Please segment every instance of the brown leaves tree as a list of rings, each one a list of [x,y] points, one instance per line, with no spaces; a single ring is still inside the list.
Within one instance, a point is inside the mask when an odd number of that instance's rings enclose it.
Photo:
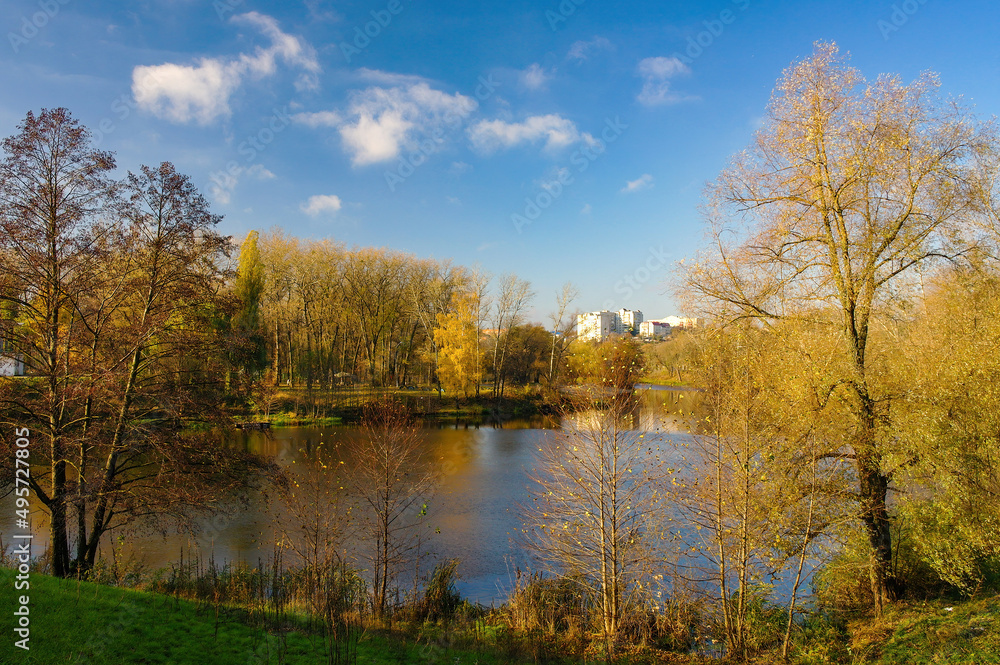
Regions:
[[[221,344],[214,322],[221,315],[219,295],[225,276],[219,269],[229,243],[213,230],[219,219],[190,181],[166,162],[156,169],[145,167],[119,184],[110,180],[112,155],[90,149],[90,135],[64,108],[27,115],[18,134],[4,141],[5,160],[0,164],[0,224],[4,230],[0,253],[5,345],[23,355],[27,377],[0,384],[4,420],[28,426],[48,444],[35,449],[34,464],[44,464],[49,472],[34,479],[33,490],[49,514],[52,571],[60,577],[92,568],[103,534],[144,520],[182,519],[227,497],[230,490],[249,487],[260,462],[230,450],[205,435],[181,431],[189,421],[218,419]],[[76,511],[75,535],[69,526],[69,512]]]

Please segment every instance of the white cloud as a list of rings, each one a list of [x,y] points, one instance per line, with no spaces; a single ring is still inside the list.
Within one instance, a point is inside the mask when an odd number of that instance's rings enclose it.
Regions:
[[[350,119],[339,124],[339,130],[345,149],[351,155],[353,166],[364,166],[397,158],[404,149],[416,149],[422,138],[446,125],[455,125],[478,108],[478,103],[473,99],[457,93],[452,95],[434,89],[425,81],[412,82],[412,77],[406,77],[407,82],[391,88],[373,87],[352,93],[346,115]]]
[[[320,127],[338,127],[342,121],[340,114],[334,111],[321,111],[310,113],[304,112],[295,114],[291,117],[294,121],[298,122],[314,129]]]
[[[537,90],[544,89],[552,78],[553,74],[547,71],[537,63],[535,63],[519,73],[519,80],[521,85],[528,90]]]
[[[169,64],[149,67],[139,66],[133,70],[132,92],[139,107],[152,113],[158,117],[181,123],[195,121],[201,124],[207,124],[219,116],[229,116],[229,99],[241,82],[241,78],[234,65],[203,58],[197,66]]]
[[[275,174],[259,163],[247,168],[246,173],[260,180],[270,180],[276,178]]]
[[[287,65],[304,70],[296,82],[296,88],[313,90],[319,87],[317,77],[321,70],[317,58],[315,50],[303,40],[283,32],[275,19],[257,12],[250,12],[232,18],[233,22],[246,24],[256,28],[271,40],[271,46],[267,49],[257,48],[253,55],[241,54],[240,59],[252,74],[259,77],[273,75],[276,71],[276,59],[281,58]]]
[[[534,180],[533,183],[538,188],[549,190],[555,187],[561,183],[566,183],[572,181],[570,169],[566,167],[557,167],[549,170],[542,178]]]
[[[300,205],[300,210],[310,216],[315,217],[325,213],[331,215],[336,213],[341,209],[342,205],[341,199],[337,196],[333,195],[314,195],[309,198],[308,201]]]
[[[614,51],[614,46],[607,38],[596,36],[592,40],[586,41],[584,40],[578,41],[572,44],[567,54],[567,58],[581,63],[589,59],[591,52],[605,50],[610,51]]]
[[[362,67],[358,69],[356,73],[359,79],[376,84],[391,86],[405,86],[414,85],[423,82],[427,80],[418,75],[396,73]]]
[[[581,141],[591,143],[595,140],[589,134],[581,133],[573,122],[556,114],[533,116],[520,123],[511,123],[501,120],[483,120],[470,127],[467,132],[473,147],[482,152],[489,153],[497,150],[511,148],[524,143],[534,143],[545,140],[545,149],[550,150],[562,148]]]
[[[580,210],[580,214],[586,215],[590,215],[592,211],[592,206],[588,203],[583,206],[584,207]]]
[[[621,191],[624,193],[631,193],[643,190],[652,186],[654,179],[650,174],[645,174],[633,181],[629,181]]]
[[[213,181],[209,188],[209,193],[212,199],[216,204],[223,205],[227,205],[231,202],[233,192],[238,181],[234,176],[225,181]]]
[[[470,164],[460,161],[456,161],[458,162],[453,162],[450,168],[450,173],[459,176],[472,170],[473,168]]]
[[[303,71],[295,84],[298,89],[314,89],[318,87],[318,75],[321,70],[314,49],[302,39],[283,32],[274,18],[255,12],[232,17],[231,22],[252,26],[271,41],[267,48],[257,47],[253,53],[242,53],[235,57],[201,58],[193,65],[167,63],[160,65],[135,67],[132,76],[132,91],[139,107],[159,117],[178,123],[196,122],[200,124],[207,124],[219,117],[230,115],[230,99],[247,77],[258,79],[275,75],[278,61]]]
[[[209,189],[209,193],[213,201],[221,205],[227,205],[232,202],[232,198],[237,186],[244,175],[248,175],[261,181],[276,179],[276,175],[261,164],[255,164],[248,167],[239,166],[213,175]]]
[[[342,21],[342,17],[334,11],[323,7],[321,0],[306,0],[305,4],[309,11],[309,17],[312,22],[321,22],[334,23]]]
[[[677,76],[690,74],[690,69],[680,60],[676,57],[650,57],[639,62],[638,71],[643,80],[643,87],[636,99],[645,106],[652,106],[673,104],[694,99],[694,97],[675,92],[671,86],[671,80]]]

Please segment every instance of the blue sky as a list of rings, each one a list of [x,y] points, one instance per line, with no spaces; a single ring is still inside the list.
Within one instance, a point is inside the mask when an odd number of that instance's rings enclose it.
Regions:
[[[649,319],[676,311],[666,283],[675,262],[693,253],[703,236],[697,208],[705,182],[715,177],[732,154],[747,145],[784,67],[810,54],[815,40],[835,40],[868,78],[889,71],[910,80],[926,69],[939,72],[944,94],[965,97],[983,117],[1000,113],[1000,48],[995,35],[1000,9],[988,2],[770,2],[742,0],[679,3],[576,0],[481,2],[410,0],[259,2],[248,0],[149,0],[125,3],[73,0],[5,0],[0,7],[0,136],[11,136],[27,111],[63,105],[93,130],[102,147],[116,152],[122,170],[169,160],[201,186],[224,219],[222,231],[241,239],[251,229],[283,228],[298,237],[331,237],[352,246],[380,246],[482,267],[496,274],[512,271],[534,284],[536,319],[550,310],[559,286],[570,280],[580,288],[579,309],[641,308]]]

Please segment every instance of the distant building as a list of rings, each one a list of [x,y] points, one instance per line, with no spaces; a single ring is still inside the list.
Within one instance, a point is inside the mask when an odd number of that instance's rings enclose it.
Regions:
[[[4,346],[3,340],[0,340],[0,376],[24,376],[24,368],[23,357],[17,353],[9,352]]]
[[[581,340],[593,340],[601,342],[608,338],[611,334],[620,334],[621,323],[618,313],[607,311],[599,311],[578,315],[577,326],[577,337]]]
[[[24,368],[23,363],[19,359],[6,357],[0,357],[0,376],[24,376]]]
[[[607,339],[611,334],[624,335],[639,334],[639,328],[643,321],[642,311],[621,309],[617,313],[605,310],[579,315],[577,323],[577,335],[580,340],[593,340],[601,342]]]
[[[673,328],[691,329],[703,327],[705,322],[704,318],[691,318],[672,316],[671,316],[660,319],[660,321],[669,325]]]
[[[23,354],[19,352],[14,340],[16,339],[15,332],[17,324],[9,319],[0,320],[0,376],[24,376],[25,372]]]
[[[670,334],[671,328],[669,324],[658,321],[643,321],[639,327],[639,334],[644,339],[657,339],[666,337]]]
[[[631,333],[638,334],[640,325],[643,321],[643,316],[642,312],[637,310],[633,311],[632,310],[622,309],[617,313],[620,323],[620,330],[617,331],[621,334]]]

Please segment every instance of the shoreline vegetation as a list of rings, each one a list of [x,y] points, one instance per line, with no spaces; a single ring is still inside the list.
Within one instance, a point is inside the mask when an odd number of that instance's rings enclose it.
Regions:
[[[234,411],[234,419],[239,422],[269,422],[273,427],[292,426],[328,426],[360,423],[365,405],[375,400],[389,398],[401,401],[413,417],[430,420],[462,419],[483,422],[498,422],[554,413],[557,403],[543,397],[541,393],[505,396],[502,400],[489,397],[455,397],[447,394],[439,396],[435,390],[423,388],[389,389],[356,388],[325,390],[314,390],[310,396],[305,389],[285,389],[276,392],[275,405],[269,413],[245,409]]]
[[[113,565],[95,570],[97,583],[54,577],[38,572],[31,573],[32,663],[89,662],[111,665],[130,663],[173,663],[223,665],[298,663],[446,663],[463,664],[607,662],[599,636],[579,621],[586,618],[587,602],[571,584],[533,576],[520,579],[509,602],[497,607],[476,606],[458,596],[453,584],[461,565],[453,561],[438,567],[419,589],[399,602],[388,615],[378,620],[358,602],[361,582],[348,569],[315,611],[316,597],[304,592],[308,571],[282,568],[270,561],[252,568],[244,562],[221,567],[199,560],[188,560],[169,569],[146,573]],[[946,597],[897,603],[880,619],[857,611],[826,611],[797,621],[794,656],[783,662],[872,664],[1000,663],[1000,595],[986,594],[964,599]],[[675,607],[670,621],[638,626],[635,643],[617,655],[613,662],[703,665],[727,660],[718,644],[718,628],[705,624],[700,606]],[[761,607],[752,633],[759,646],[753,663],[780,663],[780,613],[777,608]],[[5,560],[0,568],[0,586],[11,587],[15,573]],[[0,644],[1,661],[18,663],[10,639]],[[340,612],[322,611],[336,605]]]
[[[494,398],[484,393],[481,397],[440,395],[433,388],[419,387],[377,389],[367,388],[346,388],[308,391],[303,388],[287,388],[276,390],[269,413],[247,408],[234,408],[232,416],[236,423],[267,423],[272,427],[329,426],[350,425],[360,423],[365,405],[377,400],[388,398],[400,401],[407,409],[411,416],[427,423],[439,423],[450,420],[477,425],[501,424],[513,420],[523,420],[556,415],[566,408],[565,396],[539,386],[528,386],[502,398]],[[636,386],[636,391],[641,392],[650,387],[681,391],[698,391],[695,387],[674,382],[642,379]]]

